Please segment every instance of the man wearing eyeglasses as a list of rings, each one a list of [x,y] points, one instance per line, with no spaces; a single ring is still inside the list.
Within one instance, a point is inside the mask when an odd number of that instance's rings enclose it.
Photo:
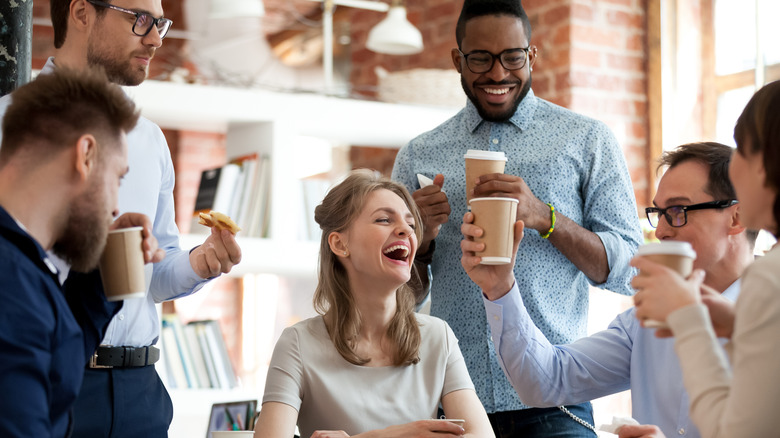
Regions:
[[[554,345],[547,341],[529,316],[527,298],[519,295],[511,269],[478,265],[473,257],[474,241],[464,240],[464,268],[485,293],[484,304],[501,363],[522,400],[532,406],[552,406],[583,401],[631,389],[633,416],[643,425],[624,426],[618,431],[620,438],[658,436],[659,430],[668,437],[681,436],[697,438],[701,435],[689,417],[689,402],[672,339],[660,339],[655,330],[642,328],[633,308],[617,316],[607,329],[567,345]],[[736,300],[739,290],[739,278],[751,262],[756,233],[747,231],[740,223],[734,188],[727,177],[732,148],[716,143],[692,143],[663,154],[660,166],[668,168],[659,183],[653,207],[646,209],[658,239],[689,242],[697,253],[694,268],[704,270],[707,290],[703,301]],[[464,224],[464,236],[473,235],[473,227]]]
[[[464,155],[468,149],[503,151],[507,157],[505,173],[480,177],[473,196],[503,196],[519,199],[517,217],[525,222],[526,230],[515,269],[522,295],[528,298],[529,313],[551,343],[570,343],[586,334],[589,285],[631,295],[629,262],[641,240],[632,185],[622,151],[607,126],[536,97],[530,85],[538,48],[532,43],[530,22],[519,0],[465,0],[456,30],[457,48],[452,50],[452,60],[469,100],[462,111],[432,131],[420,135],[398,152],[392,177],[408,186],[424,216],[424,234],[415,260],[422,272],[430,272],[431,313],[446,320],[455,332],[480,399],[487,410],[497,437],[524,436],[548,436],[551,431],[560,431],[561,436],[595,436],[594,432],[559,409],[530,409],[522,403],[498,364],[485,315],[476,309],[482,308],[479,290],[460,267],[460,221],[447,221],[451,214],[458,219],[466,213]],[[592,425],[592,410],[589,403],[567,407],[568,411]],[[434,184],[421,189],[416,174],[434,177]]]
[[[232,234],[213,230],[201,245],[191,250],[181,250],[174,217],[173,192],[175,176],[168,146],[159,127],[143,117],[127,136],[129,171],[119,189],[119,213],[133,212],[143,219],[142,225],[155,236],[166,257],[159,263],[146,265],[147,297],[125,300],[121,311],[112,319],[101,344],[85,372],[84,380],[74,410],[74,437],[166,437],[173,413],[171,400],[155,370],[154,364],[159,358],[159,351],[154,345],[159,337],[160,327],[155,304],[192,294],[210,279],[230,271],[241,259],[241,252]],[[146,79],[150,63],[172,23],[164,17],[160,0],[50,0],[56,54],[46,62],[40,74],[47,74],[62,66],[77,70],[97,66],[104,69],[110,81],[121,85],[136,86]],[[1,108],[8,104],[10,98],[4,98]]]

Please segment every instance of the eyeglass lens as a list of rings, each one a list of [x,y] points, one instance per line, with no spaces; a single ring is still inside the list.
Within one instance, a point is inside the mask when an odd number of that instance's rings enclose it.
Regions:
[[[146,36],[156,24],[157,31],[161,39],[165,37],[172,23],[171,20],[163,18],[157,19],[147,14],[138,15],[133,29],[134,33],[140,36]]]
[[[466,55],[467,66],[475,73],[483,73],[491,70],[494,64],[495,58],[498,58],[502,66],[507,70],[516,70],[522,68],[525,64],[527,57],[526,51],[521,49],[504,51],[497,56],[487,52],[479,52]]]
[[[647,217],[652,227],[656,228],[662,215],[666,218],[667,222],[673,227],[680,227],[686,224],[686,213],[684,209],[680,207],[670,207],[664,212],[654,210],[648,211]]]

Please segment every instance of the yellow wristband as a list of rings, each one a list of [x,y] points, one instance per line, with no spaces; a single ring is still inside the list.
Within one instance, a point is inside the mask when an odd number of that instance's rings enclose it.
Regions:
[[[550,207],[551,215],[551,226],[548,231],[544,234],[541,234],[541,238],[548,239],[554,230],[556,221],[556,217],[555,210],[554,206],[550,203],[546,203]]]

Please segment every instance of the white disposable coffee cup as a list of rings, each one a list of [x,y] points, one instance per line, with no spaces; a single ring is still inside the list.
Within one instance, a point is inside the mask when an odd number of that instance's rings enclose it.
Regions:
[[[467,202],[471,200],[472,196],[471,194],[474,187],[476,179],[480,176],[495,173],[504,173],[505,167],[507,160],[504,152],[499,152],[476,150],[468,150],[464,156],[465,162],[466,194],[466,198]]]
[[[688,242],[668,240],[641,245],[638,249],[636,255],[645,257],[657,263],[662,264],[674,270],[686,279],[692,273],[694,260],[696,259],[696,253]],[[652,320],[644,320],[644,326],[650,328],[668,328],[667,324],[663,322]],[[647,275],[640,271],[637,276]]]
[[[110,231],[104,251],[101,257],[99,267],[105,294],[108,301],[117,301],[146,296],[146,288],[142,242],[143,241],[142,232],[143,228],[139,226],[114,230]]]
[[[486,244],[484,251],[475,253],[481,258],[481,264],[491,265],[506,264],[511,262],[514,236],[514,225],[516,218],[518,200],[513,198],[492,197],[472,198],[469,205],[474,216],[474,224],[483,230],[483,235],[473,240]]]

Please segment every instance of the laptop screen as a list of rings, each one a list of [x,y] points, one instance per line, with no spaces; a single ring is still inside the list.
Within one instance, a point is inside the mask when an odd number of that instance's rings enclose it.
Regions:
[[[257,404],[257,400],[247,400],[243,401],[216,403],[212,405],[207,431],[206,438],[212,438],[211,431],[248,430],[253,430]]]

